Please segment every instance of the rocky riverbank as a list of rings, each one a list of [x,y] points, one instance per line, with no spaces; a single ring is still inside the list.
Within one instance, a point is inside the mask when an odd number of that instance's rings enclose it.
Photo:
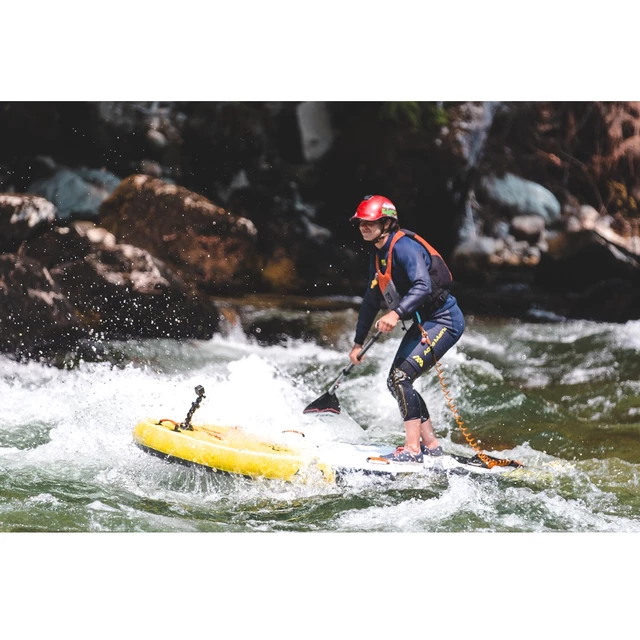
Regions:
[[[347,220],[365,193],[384,193],[397,205],[402,225],[421,233],[444,254],[456,278],[455,292],[465,312],[537,320],[580,318],[617,322],[640,317],[640,182],[635,168],[640,160],[640,107],[634,103],[484,103],[5,103],[0,106],[0,298],[0,350],[22,358],[47,357],[63,348],[96,352],[104,339],[142,337],[209,338],[218,330],[225,311],[216,301],[222,296],[240,302],[246,295],[301,296],[311,310],[338,298],[357,308],[368,252]],[[314,338],[304,327],[272,326],[273,337],[288,332]]]

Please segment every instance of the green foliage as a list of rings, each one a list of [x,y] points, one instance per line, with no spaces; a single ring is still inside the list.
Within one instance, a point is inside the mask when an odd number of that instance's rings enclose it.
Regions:
[[[399,124],[409,125],[413,130],[419,130],[448,124],[449,120],[447,113],[443,108],[436,103],[422,102],[384,102],[380,110],[380,119],[387,120]]]
[[[609,190],[609,196],[606,205],[610,213],[619,213],[633,217],[637,216],[639,212],[637,203],[634,197],[629,194],[625,185],[622,182],[608,181],[607,185]]]

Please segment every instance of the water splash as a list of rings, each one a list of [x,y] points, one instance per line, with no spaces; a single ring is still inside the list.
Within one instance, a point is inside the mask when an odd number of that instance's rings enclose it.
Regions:
[[[355,478],[346,486],[247,480],[166,463],[142,452],[132,443],[132,427],[143,417],[183,419],[195,398],[194,386],[204,385],[207,395],[194,421],[240,425],[264,436],[279,438],[286,429],[302,430],[312,442],[341,441],[401,444],[404,432],[396,405],[386,388],[387,372],[398,342],[394,337],[380,342],[337,390],[343,409],[341,416],[303,415],[302,409],[327,389],[348,361],[345,350],[299,341],[264,348],[235,330],[205,342],[136,341],[114,345],[129,358],[127,366],[113,367],[108,363],[83,363],[69,372],[34,363],[19,364],[0,356],[0,487],[0,530],[130,531],[637,531],[640,511],[640,455],[635,447],[640,389],[637,372],[640,322],[617,326],[578,322],[564,325],[511,325],[470,322],[469,330],[443,360],[448,383],[462,416],[486,449],[525,462],[526,468],[510,477],[482,479],[430,476],[381,484],[369,478]],[[447,408],[435,376],[428,374],[416,382],[429,407],[439,438],[447,452],[470,455]]]

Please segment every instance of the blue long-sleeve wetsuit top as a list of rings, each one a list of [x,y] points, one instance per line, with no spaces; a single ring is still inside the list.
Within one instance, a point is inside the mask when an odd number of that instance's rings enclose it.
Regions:
[[[425,304],[432,291],[432,281],[429,272],[431,258],[427,250],[418,242],[405,235],[398,240],[394,246],[392,271],[394,285],[402,298],[400,303],[395,309],[401,320],[413,320],[416,311],[420,314],[422,321],[426,321],[434,312]],[[374,320],[383,303],[383,299],[379,285],[370,286],[376,277],[375,254],[379,257],[382,273],[386,272],[386,262],[391,242],[394,234],[390,234],[382,248],[375,248],[370,257],[369,278],[358,317],[354,343],[363,344]],[[456,299],[449,295],[444,304],[438,311],[447,309],[456,304]]]

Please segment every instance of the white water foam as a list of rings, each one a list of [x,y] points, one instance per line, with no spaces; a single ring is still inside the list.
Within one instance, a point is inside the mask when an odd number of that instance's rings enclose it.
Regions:
[[[617,328],[613,335],[615,337],[617,345],[622,348],[640,351],[640,320],[636,320],[634,321],[629,321]]]
[[[59,522],[46,512],[75,514],[77,527],[92,530],[271,530],[296,526],[296,522],[278,521],[277,513],[291,508],[290,502],[305,505],[328,497],[326,505],[330,510],[333,495],[343,495],[341,488],[224,478],[214,474],[167,464],[140,451],[132,441],[133,426],[144,417],[183,419],[195,398],[194,387],[203,384],[207,394],[193,421],[238,424],[260,433],[278,438],[284,429],[304,430],[310,440],[355,441],[364,436],[358,422],[367,427],[364,441],[394,444],[403,441],[403,428],[395,402],[385,387],[387,374],[398,340],[381,341],[337,390],[344,412],[339,416],[302,415],[302,409],[326,390],[348,362],[347,352],[292,340],[282,346],[262,347],[236,333],[206,341],[180,344],[145,343],[125,345],[136,354],[136,364],[116,369],[107,364],[82,364],[75,370],[63,371],[34,363],[18,365],[0,356],[0,420],[3,426],[2,466],[16,482],[33,484],[33,496],[10,498],[2,514],[34,509],[46,524]],[[504,455],[523,460],[528,467],[541,466],[537,475],[523,477],[505,502],[504,481],[455,479],[448,483],[396,484],[389,488],[374,488],[367,481],[343,494],[361,504],[361,497],[370,498],[371,507],[346,507],[337,516],[306,526],[351,531],[520,530],[634,531],[634,520],[610,513],[625,513],[622,507],[609,508],[598,493],[567,462],[562,468],[525,444]],[[462,401],[471,379],[467,369],[478,371],[478,384],[496,384],[498,392],[507,377],[493,356],[519,357],[525,349],[504,339],[488,354],[491,364],[477,355],[467,356],[467,334],[442,360],[454,399]],[[416,382],[439,428],[452,422],[436,377],[428,374]],[[447,435],[440,439],[448,451],[469,455],[469,447],[452,443]],[[524,398],[510,387],[505,388],[505,409]],[[22,435],[29,429],[36,431],[32,441]],[[637,324],[626,328],[636,337]],[[75,499],[66,503],[68,490]],[[418,499],[415,492],[432,496]],[[241,518],[244,511],[258,514]],[[481,334],[477,344],[487,341]]]

